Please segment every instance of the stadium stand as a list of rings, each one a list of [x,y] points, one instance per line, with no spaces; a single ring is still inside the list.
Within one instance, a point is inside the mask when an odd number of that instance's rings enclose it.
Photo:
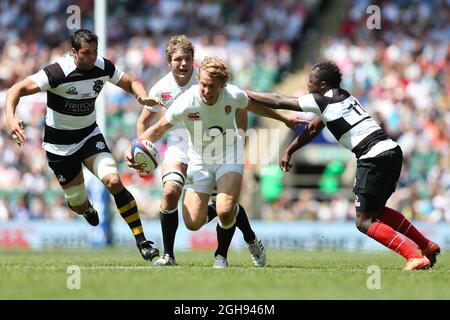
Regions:
[[[320,39],[320,58],[334,60],[344,72],[343,86],[355,94],[371,114],[375,114],[389,134],[402,146],[405,158],[403,171],[397,191],[391,199],[391,206],[402,210],[409,218],[426,221],[450,221],[450,83],[449,56],[450,22],[447,1],[415,2],[395,0],[383,4],[381,30],[369,30],[366,26],[368,0],[356,0],[351,3],[336,35]],[[268,91],[293,71],[294,59],[303,44],[302,31],[308,19],[319,8],[320,0],[292,1],[228,1],[226,5],[213,1],[155,1],[110,1],[108,28],[109,40],[106,56],[124,70],[145,82],[147,89],[167,71],[164,59],[164,45],[171,34],[186,33],[193,39],[196,46],[196,61],[209,54],[219,55],[229,63],[233,72],[233,80],[238,86]],[[22,99],[18,112],[27,125],[28,144],[19,149],[10,138],[3,124],[0,128],[0,221],[27,219],[54,219],[64,221],[76,218],[66,206],[56,180],[48,169],[41,145],[45,96],[34,95],[32,99]],[[49,63],[69,49],[67,41],[69,33],[65,25],[66,9],[71,1],[0,1],[0,98],[4,102],[5,90],[14,83]],[[276,201],[265,202],[249,211],[254,218],[292,220],[302,219],[325,221],[353,219],[353,203],[347,192],[325,193],[316,186],[299,187],[293,184],[284,190]],[[120,159],[133,134],[140,108],[131,98],[109,86],[107,90],[107,136],[116,159]],[[158,177],[140,178],[121,163],[124,181],[145,209],[141,215],[151,218],[157,217],[161,189]],[[92,0],[78,1],[81,10],[83,27],[93,28]],[[249,201],[260,199],[257,186],[260,178],[253,176],[254,171],[248,171],[245,188],[255,190]],[[345,177],[345,172],[337,179],[347,190],[352,181]],[[251,116],[251,126],[258,126],[257,119]],[[313,184],[317,184],[317,178],[310,176]],[[305,186],[309,176],[303,175]],[[5,113],[1,103],[0,112]]]
[[[310,13],[318,4],[319,0],[311,0],[301,4],[296,1],[285,1],[281,4],[276,1],[230,1],[226,4],[213,1],[166,1],[109,1],[108,24],[109,36],[106,56],[126,72],[143,81],[148,88],[168,70],[164,56],[164,45],[172,34],[187,33],[196,45],[196,61],[213,54],[227,61],[231,66],[235,83],[242,87],[251,87],[260,90],[270,90],[291,68],[292,50],[300,35],[304,24]],[[45,95],[34,95],[32,99],[23,98],[17,112],[26,123],[28,140],[24,148],[17,148],[2,124],[0,139],[0,176],[0,216],[2,220],[33,219],[70,219],[74,218],[68,209],[64,209],[64,199],[57,187],[57,182],[47,167],[44,153],[41,147],[45,105]],[[0,26],[2,30],[0,37],[0,99],[4,100],[7,89],[17,81],[35,72],[69,50],[67,40],[70,33],[65,24],[66,10],[71,1],[0,1]],[[127,95],[115,90],[111,86],[106,88],[107,104],[107,133],[112,151],[117,159],[122,159],[123,151],[133,136],[135,124],[141,108]],[[157,214],[161,189],[158,177],[139,178],[122,163],[118,164],[124,172],[124,181],[140,202],[146,202],[140,208],[146,208],[142,215],[152,218]],[[78,1],[82,16],[82,26],[93,30],[93,1]],[[3,104],[0,111],[4,115]],[[255,124],[256,120],[253,116],[251,120]]]

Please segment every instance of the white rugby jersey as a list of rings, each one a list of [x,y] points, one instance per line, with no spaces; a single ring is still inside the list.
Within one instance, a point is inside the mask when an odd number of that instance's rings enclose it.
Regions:
[[[164,107],[168,109],[172,104],[175,99],[187,90],[193,85],[197,84],[197,80],[196,77],[198,70],[197,68],[194,68],[191,77],[185,86],[181,87],[178,85],[171,71],[162,78],[154,85],[152,87],[149,92],[149,96],[156,97],[160,98],[164,103]],[[158,112],[163,106],[158,104],[154,106],[145,106],[149,111],[154,112]]]
[[[315,93],[302,96],[298,98],[298,102],[302,111],[308,112],[312,112],[318,115],[340,144],[354,153],[358,159],[374,157],[387,150],[395,148],[397,144],[387,136],[385,132],[371,116],[362,109],[360,102],[346,91],[342,89],[335,88],[322,95]]]
[[[69,53],[56,62],[28,77],[37,84],[42,91],[47,91],[47,103],[46,122],[43,146],[46,151],[59,155],[71,155],[81,147],[87,139],[101,133],[96,123],[95,101],[107,80],[115,85],[122,77],[124,73],[115,67],[112,62],[102,57],[98,57],[94,67],[89,70],[81,70],[76,67],[73,57]]]
[[[235,122],[235,113],[238,108],[243,109],[247,108],[248,102],[248,97],[244,91],[233,85],[229,84],[222,89],[218,100],[214,105],[210,106],[204,103],[201,99],[199,85],[194,85],[173,102],[171,108],[167,110],[166,117],[167,121],[173,125],[183,123],[188,131],[189,135],[190,158],[193,160],[208,161],[222,154],[236,153],[239,147],[238,142],[242,142],[238,133]],[[221,149],[212,147],[214,142],[220,142]],[[215,155],[210,154],[214,148]]]
[[[161,99],[164,103],[164,107],[168,109],[170,108],[172,104],[177,98],[191,87],[197,83],[196,74],[197,76],[198,69],[194,67],[191,77],[187,83],[182,87],[178,85],[174,77],[172,72],[170,72],[162,78],[151,88],[149,92],[149,96],[153,97],[157,97]],[[170,140],[180,141],[188,142],[185,132],[179,131],[176,129],[183,129],[185,125],[181,124],[177,124],[174,128],[170,130],[168,138]],[[163,106],[158,104],[154,106],[145,106],[149,111],[154,112],[158,112]]]

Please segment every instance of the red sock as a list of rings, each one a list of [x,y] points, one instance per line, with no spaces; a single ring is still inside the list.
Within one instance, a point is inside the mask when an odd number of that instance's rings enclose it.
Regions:
[[[420,258],[423,256],[416,252],[414,248],[410,246],[403,240],[401,238],[398,233],[389,226],[383,223],[377,221],[372,223],[368,230],[367,235],[392,250],[398,253],[408,260],[414,258]]]
[[[380,221],[386,224],[395,230],[401,233],[406,236],[412,240],[418,245],[421,250],[423,250],[427,248],[429,244],[429,240],[423,236],[405,216],[401,213],[391,208],[385,207],[384,214],[380,214]]]

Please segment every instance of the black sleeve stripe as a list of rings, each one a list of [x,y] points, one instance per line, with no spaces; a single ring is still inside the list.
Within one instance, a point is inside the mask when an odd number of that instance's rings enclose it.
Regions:
[[[47,75],[48,79],[49,79],[49,83],[52,88],[55,88],[64,81],[65,77],[65,75],[61,67],[58,63],[55,63],[48,66],[47,66],[43,69]]]
[[[111,78],[113,77],[115,70],[115,65],[109,60],[105,58],[104,57],[105,70],[106,74]]]
[[[337,88],[333,89],[333,96],[330,103],[336,103],[341,102],[347,99],[350,95],[346,90],[339,88],[340,89]]]
[[[319,107],[320,110],[323,114],[323,112],[328,105],[331,101],[331,99],[330,97],[326,97],[322,95],[317,93],[313,93],[313,96],[316,102]]]

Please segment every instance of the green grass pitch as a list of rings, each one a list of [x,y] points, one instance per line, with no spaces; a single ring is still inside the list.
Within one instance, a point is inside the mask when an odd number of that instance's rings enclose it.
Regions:
[[[171,300],[200,299],[205,300],[236,299],[264,299],[287,300],[318,299],[450,299],[450,256],[444,252],[438,258],[438,262],[433,269],[410,272],[401,271],[406,261],[398,255],[386,252],[306,251],[281,251],[271,250],[267,251],[268,263],[265,268],[254,268],[248,251],[232,251],[229,255],[230,268],[222,270],[212,269],[212,251],[188,251],[178,252],[177,257],[178,266],[167,268],[157,268],[143,260],[134,248],[124,249],[22,251],[0,251],[0,299],[144,299]],[[80,266],[80,289],[68,290],[67,285],[68,277],[67,268],[70,264]],[[374,273],[368,273],[368,267],[374,264],[380,268],[380,289],[368,289],[367,282],[374,284]]]

